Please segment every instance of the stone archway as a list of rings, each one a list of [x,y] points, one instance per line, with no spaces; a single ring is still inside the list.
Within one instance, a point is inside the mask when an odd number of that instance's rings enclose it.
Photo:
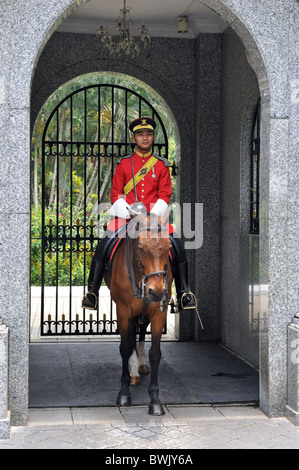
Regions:
[[[287,274],[295,284],[296,278],[296,262],[286,267],[285,258],[277,248],[284,246],[289,233],[295,233],[295,215],[297,211],[295,201],[291,197],[295,184],[294,178],[288,179],[287,168],[278,161],[288,162],[288,144],[285,136],[292,134],[296,144],[296,121],[298,114],[297,100],[290,101],[289,94],[290,83],[284,70],[285,62],[283,55],[286,47],[279,52],[279,34],[287,30],[284,20],[285,11],[290,12],[290,5],[273,6],[271,2],[264,2],[253,12],[249,1],[246,5],[236,0],[201,0],[204,4],[218,12],[238,34],[246,48],[258,78],[262,103],[261,150],[265,158],[261,170],[264,186],[261,196],[262,212],[261,257],[269,268],[269,293],[270,297],[267,329],[261,337],[260,368],[261,379],[260,390],[261,407],[270,417],[284,414],[287,390],[287,326],[296,310],[296,293],[288,287]],[[3,155],[14,155],[8,166],[7,159],[1,169],[1,180],[5,182],[1,190],[4,228],[1,234],[1,253],[6,274],[1,278],[2,291],[6,294],[1,297],[1,319],[9,328],[9,384],[8,399],[12,425],[21,425],[27,423],[28,383],[28,365],[29,235],[30,207],[29,184],[30,160],[29,156],[30,140],[29,114],[31,81],[38,58],[48,39],[59,23],[70,13],[71,9],[79,7],[85,1],[63,0],[58,1],[28,0],[25,7],[17,1],[7,2],[3,7],[3,14],[8,19],[1,32],[4,56],[1,80],[1,119],[3,123]],[[295,144],[289,150],[292,164],[296,165]],[[286,206],[289,198],[291,202],[292,221],[288,219]],[[297,252],[293,241],[288,241],[286,249]],[[275,36],[268,40],[273,24],[278,26]],[[284,36],[284,46],[294,39]],[[264,28],[257,27],[257,17],[260,22],[264,21]],[[294,83],[296,76],[293,71],[289,79]],[[19,28],[12,27],[17,19],[19,23]],[[278,178],[281,183],[279,187],[274,185]],[[7,295],[11,300],[7,308]],[[16,274],[15,265],[20,268]],[[295,56],[290,58],[295,64]],[[22,137],[16,140],[16,134]]]
[[[206,3],[204,2],[207,6],[211,7],[217,11],[223,19],[225,19],[237,33],[246,47],[248,58],[254,69],[257,74],[259,83],[260,91],[263,98],[264,102],[268,102],[269,95],[267,85],[267,79],[264,65],[259,51],[251,35],[236,15],[223,2],[217,1],[216,2],[210,1],[212,2],[207,1]],[[115,68],[117,71],[118,67],[116,64]]]

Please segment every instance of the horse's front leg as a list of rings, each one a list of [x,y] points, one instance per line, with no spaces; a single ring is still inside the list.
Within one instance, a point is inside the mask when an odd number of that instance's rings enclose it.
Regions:
[[[117,399],[116,404],[120,406],[127,406],[131,405],[131,396],[129,388],[130,383],[129,364],[129,360],[132,353],[135,348],[136,342],[136,323],[134,318],[129,318],[129,316],[125,314],[120,314],[118,311],[118,327],[121,337],[120,352],[122,359],[122,366],[121,387]]]
[[[151,368],[150,382],[148,390],[150,397],[149,410],[149,414],[157,416],[164,415],[165,413],[163,409],[162,404],[159,398],[158,377],[158,371],[161,357],[161,353],[160,344],[162,333],[165,323],[166,317],[165,312],[156,311],[151,320],[151,332],[152,338],[151,347],[149,353],[149,357]]]

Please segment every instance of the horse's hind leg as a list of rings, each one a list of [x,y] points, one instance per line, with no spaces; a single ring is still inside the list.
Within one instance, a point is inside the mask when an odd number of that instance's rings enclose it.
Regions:
[[[149,374],[149,371],[146,363],[145,354],[145,348],[144,350],[145,343],[144,341],[140,341],[138,344],[138,350],[139,366],[138,370],[139,374]]]
[[[129,360],[130,383],[130,385],[134,386],[139,384],[140,383],[139,364],[139,356],[135,348]]]
[[[139,365],[138,372],[141,374],[148,374],[149,372],[147,365],[146,366],[145,352],[144,348],[145,344],[145,336],[147,327],[149,324],[149,320],[145,318],[145,322],[140,326],[140,330],[138,346],[137,351],[138,351]]]
[[[131,405],[131,396],[129,388],[130,383],[129,364],[129,360],[132,353],[135,348],[136,342],[136,328],[134,319],[129,319],[128,317],[120,319],[118,318],[118,326],[120,333],[121,337],[120,352],[122,359],[122,366],[121,387],[117,399],[116,404],[120,406],[127,406]]]
[[[146,320],[140,326],[139,339],[137,348],[133,352],[131,356],[129,361],[130,379],[130,385],[134,386],[140,384],[140,374],[148,374],[149,372],[148,368],[146,364],[145,353],[144,344],[145,346],[145,335],[147,327],[149,323],[148,319],[144,319]]]

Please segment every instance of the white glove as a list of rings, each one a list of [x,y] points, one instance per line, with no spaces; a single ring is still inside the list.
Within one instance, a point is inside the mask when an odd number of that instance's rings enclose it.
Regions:
[[[154,205],[150,212],[157,215],[159,217],[163,216],[166,212],[168,207],[167,203],[162,199],[158,199]]]
[[[128,208],[130,207],[126,200],[122,198],[119,198],[111,207],[109,211],[109,214],[115,217],[117,217],[125,219],[130,219],[130,215],[127,209]]]

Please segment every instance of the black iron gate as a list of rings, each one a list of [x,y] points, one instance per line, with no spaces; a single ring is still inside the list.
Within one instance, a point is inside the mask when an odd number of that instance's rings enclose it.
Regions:
[[[115,309],[107,287],[102,283],[98,311],[86,311],[81,308],[81,299],[86,290],[90,263],[97,244],[105,228],[107,214],[103,205],[110,202],[110,191],[112,178],[117,160],[130,152],[130,145],[127,124],[141,115],[151,116],[157,122],[156,135],[153,152],[168,158],[168,141],[164,125],[158,113],[148,101],[136,92],[118,85],[98,84],[79,89],[65,97],[52,112],[45,126],[42,141],[42,189],[41,252],[41,335],[113,335],[118,334]]]

